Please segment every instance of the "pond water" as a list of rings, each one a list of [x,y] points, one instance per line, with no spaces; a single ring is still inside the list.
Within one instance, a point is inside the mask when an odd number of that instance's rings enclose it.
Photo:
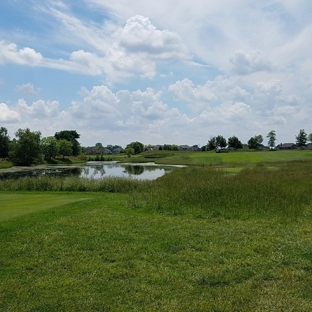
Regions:
[[[154,180],[163,175],[167,172],[172,171],[168,168],[162,168],[153,164],[127,164],[112,162],[113,163],[97,162],[87,162],[80,173],[80,177],[96,179],[100,179],[106,177],[116,177],[133,178],[143,180]]]
[[[107,177],[116,177],[131,178],[143,180],[154,180],[162,176],[166,173],[171,171],[170,167],[161,165],[161,166],[156,165],[153,163],[137,164],[125,163],[109,162],[91,161],[81,165],[48,165],[32,167],[16,167],[0,170],[0,179],[14,178],[18,178],[26,176],[38,176],[42,175],[55,176],[78,176],[83,178],[96,179],[101,179]]]

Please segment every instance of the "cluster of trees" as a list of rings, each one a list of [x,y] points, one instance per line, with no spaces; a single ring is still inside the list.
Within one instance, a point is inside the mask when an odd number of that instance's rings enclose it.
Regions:
[[[136,142],[132,142],[126,146],[125,151],[125,152],[129,157],[133,154],[138,154],[144,151],[144,146],[141,142],[135,141]]]
[[[42,138],[40,131],[31,132],[29,128],[25,129],[18,129],[15,134],[15,138],[11,141],[6,128],[2,127],[0,129],[0,158],[8,158],[16,165],[29,165],[41,163],[43,159],[49,160],[60,155],[64,156],[78,156],[81,149],[80,144],[77,139],[81,136],[74,130],[67,130],[56,132],[54,136],[51,136]]]
[[[303,130],[305,129],[300,129],[299,133],[296,137],[296,145],[299,147],[303,147],[307,145],[307,141],[310,141],[312,144],[312,133],[309,134],[309,135]]]
[[[238,149],[243,147],[243,145],[239,139],[235,136],[229,137],[227,141],[222,135],[219,135],[215,137],[211,137],[206,146],[206,150],[213,150],[219,148],[225,148],[227,145],[229,148]]]

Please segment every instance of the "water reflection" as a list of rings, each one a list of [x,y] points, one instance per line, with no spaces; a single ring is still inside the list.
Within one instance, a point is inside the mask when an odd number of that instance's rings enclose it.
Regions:
[[[167,172],[171,171],[170,169],[165,167],[163,168],[146,164],[121,164],[114,162],[86,162],[88,163],[78,166],[62,166],[58,165],[38,166],[33,168],[27,167],[16,167],[8,169],[0,170],[0,179],[6,179],[10,178],[16,179],[27,176],[40,176],[44,175],[49,176],[59,176],[63,177],[70,176],[75,176],[92,179],[101,179],[107,177],[116,177],[133,178],[143,180],[154,180],[163,175]]]
[[[110,163],[88,162],[84,168],[83,166],[80,176],[84,178],[99,179],[106,177],[117,177],[134,178],[144,180],[153,180],[161,176],[170,171],[170,169],[166,168],[161,168],[154,166],[141,165],[135,164],[136,165],[126,164]]]

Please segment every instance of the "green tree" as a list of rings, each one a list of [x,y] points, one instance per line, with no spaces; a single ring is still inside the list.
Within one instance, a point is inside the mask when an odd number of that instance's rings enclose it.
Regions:
[[[219,135],[218,135],[215,140],[216,140],[216,146],[219,147],[223,148],[226,147],[227,143],[225,138],[223,136]]]
[[[64,160],[65,155],[66,156],[71,156],[73,154],[72,149],[73,144],[69,141],[65,139],[62,139],[58,141],[58,146],[60,155],[62,155]]]
[[[247,141],[248,147],[250,149],[258,149],[260,144],[263,142],[263,138],[262,135],[259,135],[255,136],[249,139],[248,143]]]
[[[307,145],[307,140],[308,140],[306,132],[305,133],[304,129],[300,129],[298,136],[296,136],[296,143],[298,147],[303,147]]]
[[[134,154],[138,154],[144,151],[144,145],[140,142],[136,141],[129,143],[126,147],[126,151],[128,148],[132,148],[134,150]]]
[[[276,133],[275,130],[271,130],[268,134],[267,136],[268,140],[268,143],[269,147],[274,148],[275,146],[276,137]]]
[[[216,149],[216,137],[212,137],[208,140],[207,147],[208,152],[209,150],[213,150]]]
[[[168,144],[164,144],[163,149],[164,150],[172,150],[172,145]]]
[[[35,132],[31,132],[29,128],[25,129],[20,129],[15,133],[16,139],[14,139],[10,147],[9,157],[15,165],[22,165],[29,166],[33,164],[42,162],[41,157],[41,132],[39,131]]]
[[[130,156],[136,153],[135,152],[133,148],[129,146],[128,145],[125,149],[125,153],[126,153],[128,157],[132,157]]]
[[[308,140],[312,143],[312,134],[311,132],[308,136]]]
[[[243,147],[242,143],[241,142],[236,136],[231,136],[233,137],[228,138],[228,145],[230,148],[239,149]]]
[[[81,150],[81,148],[80,144],[77,139],[81,138],[80,137],[80,133],[79,135],[76,130],[62,130],[64,131],[56,132],[54,136],[58,141],[64,139],[72,143],[72,155],[74,156],[78,156]],[[69,156],[71,155],[66,155]]]
[[[52,136],[48,137],[42,138],[41,142],[41,146],[42,152],[45,158],[45,159],[49,159],[54,158],[59,154],[59,145],[57,140]]]
[[[9,138],[7,129],[5,127],[1,127],[0,130],[0,158],[7,158],[9,154],[9,144],[10,140]]]

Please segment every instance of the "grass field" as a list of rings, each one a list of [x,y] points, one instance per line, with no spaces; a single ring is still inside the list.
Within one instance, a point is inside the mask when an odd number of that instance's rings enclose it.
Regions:
[[[312,311],[312,162],[309,151],[296,151],[287,159],[291,153],[285,152],[269,152],[271,159],[266,158],[267,162],[251,160],[260,157],[262,152],[250,152],[249,160],[235,163],[233,155],[228,163],[225,158],[206,167],[200,159],[200,166],[178,169],[153,182],[132,182],[123,184],[114,179],[101,184],[94,184],[75,179],[62,180],[30,179],[0,184],[0,199],[0,311]],[[230,157],[225,154],[203,153],[209,157]],[[195,161],[200,154],[191,153],[188,157]]]
[[[203,152],[193,152],[181,151],[177,152],[171,151],[148,151],[137,155],[133,155],[129,158],[122,154],[111,156],[115,160],[133,162],[143,162],[152,161],[161,164],[173,164],[196,165],[214,165],[245,164],[250,164],[262,162],[275,162],[301,160],[308,160],[312,158],[312,150],[302,150],[299,149],[295,150],[282,150],[272,151],[242,150],[232,151],[225,153],[215,153],[215,151]]]
[[[86,199],[86,194],[80,194],[80,195],[67,193],[53,194],[39,193],[41,194],[31,194],[14,193],[10,193],[2,193],[0,197],[0,220],[2,221],[6,220],[23,215],[36,212],[47,209],[60,206],[65,204],[77,202]]]

